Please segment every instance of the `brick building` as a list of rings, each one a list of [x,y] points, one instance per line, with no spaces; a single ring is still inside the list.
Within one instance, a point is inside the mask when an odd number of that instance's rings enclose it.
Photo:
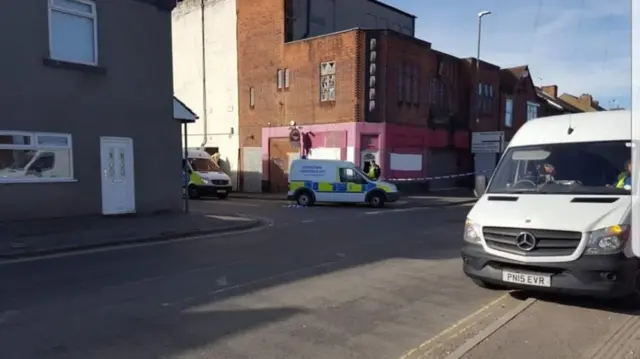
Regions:
[[[536,87],[537,94],[540,105],[539,113],[539,117],[543,117],[574,113],[579,113],[584,111],[566,102],[558,97],[558,88],[555,84],[546,86]]]
[[[467,97],[470,80],[465,75],[461,59],[433,50],[430,43],[414,38],[411,31],[349,29],[294,41],[286,42],[292,36],[286,8],[280,0],[270,0],[259,7],[239,8],[238,25],[238,42],[242,44],[238,54],[239,98],[239,129],[244,189],[256,189],[256,178],[262,178],[261,191],[285,191],[288,163],[308,149],[308,158],[327,158],[348,160],[360,165],[366,156],[374,156],[381,167],[385,177],[412,178],[456,173],[465,165],[462,157],[467,156],[469,147]],[[404,16],[413,23],[415,17],[374,1],[361,0],[380,7],[381,12],[395,11],[397,16]],[[302,133],[302,152],[289,138],[293,123]],[[363,19],[373,18],[369,12]],[[443,186],[452,184],[441,181]]]
[[[493,168],[501,148],[489,143],[490,151],[470,152],[471,138],[492,136],[502,130],[512,133],[522,121],[506,126],[504,105],[507,98],[515,102],[529,101],[521,87],[535,95],[531,82],[521,86],[514,69],[503,70],[491,64],[481,61],[478,86],[475,75],[475,60],[462,59],[434,50],[430,43],[414,37],[416,17],[375,0],[352,0],[345,2],[326,0],[261,0],[258,7],[255,0],[183,0],[174,13],[174,81],[177,95],[197,113],[203,113],[200,129],[190,130],[189,145],[220,150],[233,177],[237,171],[237,187],[245,191],[286,191],[289,162],[303,155],[313,158],[350,160],[359,165],[368,157],[375,157],[385,178],[418,178]],[[432,185],[446,187],[453,182],[437,181]],[[519,109],[512,115],[520,118],[524,112]],[[301,134],[293,142],[290,134]]]
[[[526,122],[539,117],[539,103],[536,89],[527,65],[512,68],[502,69],[500,73],[501,77],[500,83],[501,103],[500,117],[505,135],[505,147],[518,129]]]

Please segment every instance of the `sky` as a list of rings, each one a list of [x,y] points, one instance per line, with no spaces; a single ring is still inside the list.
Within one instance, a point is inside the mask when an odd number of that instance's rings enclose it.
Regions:
[[[630,109],[631,97],[631,0],[381,0],[386,3],[416,16],[416,36],[431,43],[433,48],[459,57],[475,57],[477,49],[478,12],[487,10],[493,12],[482,20],[481,59],[505,68],[525,65],[529,65],[532,78],[537,86],[557,84],[559,94],[568,93],[578,96],[584,93],[590,93],[606,108],[620,106]]]

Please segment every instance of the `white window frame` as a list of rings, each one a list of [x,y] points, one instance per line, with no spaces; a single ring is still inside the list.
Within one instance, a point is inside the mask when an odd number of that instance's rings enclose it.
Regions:
[[[41,183],[64,182],[76,182],[74,175],[73,148],[72,135],[68,133],[38,132],[14,131],[6,131],[0,130],[0,136],[24,136],[30,138],[30,145],[10,144],[0,144],[0,150],[39,150],[64,149],[68,149],[69,151],[70,177],[63,177],[27,178],[23,177],[13,178],[4,178],[0,177],[0,184],[11,183]],[[38,145],[38,136],[49,136],[62,137],[66,138],[68,145]]]
[[[54,0],[48,0],[48,20],[49,42],[49,50],[50,58],[54,60],[77,63],[93,66],[97,66],[99,62],[98,59],[98,20],[96,4],[94,0],[68,0],[68,1],[91,6],[91,14],[74,10],[56,5]],[[52,37],[53,33],[52,28],[52,14],[54,11],[91,19],[93,22],[93,41],[94,61],[90,62],[83,62],[75,60],[70,60],[62,58],[56,58],[52,56],[52,52],[53,41]]]
[[[277,88],[278,90],[282,90],[284,87],[284,73],[283,69],[278,69],[277,72],[277,76],[276,80],[277,84]]]
[[[505,101],[505,127],[509,128],[513,127],[513,116],[514,102],[512,98],[507,98]]]
[[[538,118],[539,112],[539,107],[540,105],[538,103],[530,101],[527,101],[527,105],[526,110],[527,110],[526,114],[526,121],[534,120],[534,119]],[[533,108],[535,108],[536,114],[536,116],[532,118],[529,118],[530,110]]]

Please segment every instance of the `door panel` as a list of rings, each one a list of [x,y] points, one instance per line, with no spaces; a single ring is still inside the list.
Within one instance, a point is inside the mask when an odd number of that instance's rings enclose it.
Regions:
[[[135,213],[135,190],[134,175],[133,152],[133,143],[132,139],[126,138],[119,138],[103,137],[101,140],[101,167],[102,201],[102,211],[104,215],[131,213]]]
[[[269,179],[271,192],[278,193],[283,193],[288,191],[288,174],[290,163],[292,159],[290,154],[298,151],[291,146],[288,138],[273,138],[269,140]]]

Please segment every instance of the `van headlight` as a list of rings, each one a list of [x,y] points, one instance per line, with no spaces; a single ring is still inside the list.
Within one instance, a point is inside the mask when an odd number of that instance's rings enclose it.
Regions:
[[[590,232],[585,253],[589,255],[598,255],[615,254],[622,251],[630,233],[630,226],[626,225],[615,225]]]
[[[480,226],[468,219],[465,221],[464,236],[464,241],[465,241],[472,244],[480,244],[481,242],[480,229],[481,231]]]

